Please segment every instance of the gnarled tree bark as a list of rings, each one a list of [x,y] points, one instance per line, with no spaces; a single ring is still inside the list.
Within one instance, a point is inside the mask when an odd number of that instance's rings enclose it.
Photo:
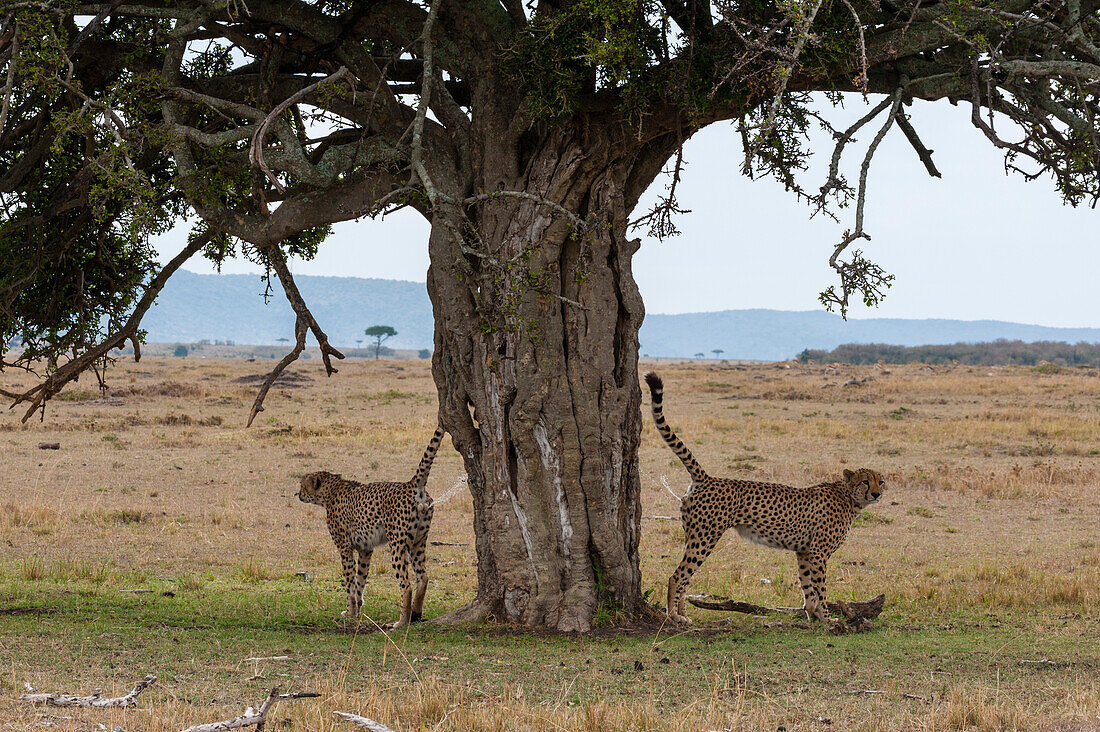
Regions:
[[[481,181],[482,189],[524,193],[483,197],[460,214],[437,214],[433,220],[428,284],[437,323],[433,369],[440,396],[441,419],[466,463],[474,505],[479,587],[477,599],[450,619],[473,620],[485,617],[579,632],[588,631],[598,608],[635,617],[647,608],[641,594],[638,550],[640,510],[637,453],[641,426],[638,375],[638,333],[645,311],[630,266],[640,242],[627,236],[627,218],[639,194],[658,171],[648,147],[585,120],[575,127],[548,131],[534,139],[530,133],[514,149],[519,159],[490,171],[523,170],[517,177]],[[561,209],[574,213],[587,224],[581,230]],[[490,146],[483,156],[500,160],[501,153]]]

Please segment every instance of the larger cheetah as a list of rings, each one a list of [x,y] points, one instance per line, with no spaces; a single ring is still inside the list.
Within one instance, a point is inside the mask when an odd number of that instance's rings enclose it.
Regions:
[[[870,469],[844,470],[842,480],[801,488],[783,485],[713,477],[708,475],[664,420],[662,407],[663,383],[655,373],[647,373],[644,378],[650,389],[654,422],[664,440],[684,464],[692,478],[692,484],[681,503],[681,514],[685,535],[684,557],[668,582],[667,613],[672,620],[689,624],[685,611],[685,595],[690,578],[714,548],[725,531],[732,527],[746,540],[766,546],[796,552],[806,615],[827,621],[826,588],[826,562],[845,539],[854,519],[863,508],[878,501],[885,489],[885,482],[879,473]]]
[[[329,532],[340,554],[347,591],[347,609],[343,614],[350,620],[359,615],[370,562],[375,548],[388,540],[393,567],[401,590],[401,615],[398,621],[386,624],[387,629],[398,628],[421,620],[427,581],[425,566],[426,542],[433,514],[433,501],[425,489],[427,478],[444,433],[441,427],[434,432],[413,479],[407,482],[380,482],[364,484],[344,479],[339,475],[324,471],[311,473],[303,477],[298,495],[301,501],[324,506]],[[410,560],[416,580],[415,596],[409,580],[408,567]]]

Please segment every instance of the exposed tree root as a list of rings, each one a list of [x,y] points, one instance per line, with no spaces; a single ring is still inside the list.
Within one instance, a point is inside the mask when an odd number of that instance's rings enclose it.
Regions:
[[[494,611],[493,604],[476,599],[471,602],[444,615],[433,618],[429,622],[435,625],[452,625],[480,623],[491,616]]]

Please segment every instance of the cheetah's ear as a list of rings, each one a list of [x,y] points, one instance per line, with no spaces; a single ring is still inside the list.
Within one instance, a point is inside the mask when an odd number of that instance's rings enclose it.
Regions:
[[[318,474],[313,474],[308,477],[309,488],[313,491],[319,491],[321,484],[321,476]]]
[[[846,481],[851,481],[855,474],[854,472],[849,469],[843,469],[843,476]]]

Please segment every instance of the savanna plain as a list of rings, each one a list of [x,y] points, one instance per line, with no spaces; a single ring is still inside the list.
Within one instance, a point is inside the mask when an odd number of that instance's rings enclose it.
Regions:
[[[350,361],[326,379],[314,353],[276,385],[252,428],[243,427],[266,361],[154,357],[113,367],[105,395],[86,377],[49,403],[44,419],[21,424],[14,409],[0,418],[0,729],[169,731],[236,716],[271,690],[320,692],[320,698],[279,703],[268,726],[280,730],[349,730],[332,711],[355,712],[401,730],[1099,730],[1100,706],[1100,372],[1088,369],[887,366],[826,368],[820,365],[646,362],[664,377],[668,420],[712,474],[806,485],[863,465],[886,473],[885,499],[862,514],[829,566],[829,599],[865,599],[884,591],[887,605],[870,632],[840,637],[792,618],[732,615],[690,608],[693,627],[629,627],[601,607],[595,632],[578,638],[495,625],[443,627],[426,623],[386,634],[372,624],[396,618],[397,586],[383,552],[376,552],[358,630],[340,626],[345,597],[321,508],[297,502],[298,475],[323,468],[362,480],[407,480],[435,425],[435,392],[427,361]],[[430,537],[426,617],[436,617],[472,599],[476,580],[470,505],[461,462],[446,439],[428,486],[439,501]],[[640,459],[643,480],[642,571],[651,602],[663,604],[665,583],[681,555],[677,499],[689,482],[687,474],[651,426],[647,396]],[[801,604],[792,555],[744,543],[731,532],[694,578],[691,590],[773,606]],[[42,691],[122,695],[147,672],[160,677],[135,708],[79,710],[38,707],[16,700],[26,681]],[[30,380],[9,371],[0,380],[9,390]]]

